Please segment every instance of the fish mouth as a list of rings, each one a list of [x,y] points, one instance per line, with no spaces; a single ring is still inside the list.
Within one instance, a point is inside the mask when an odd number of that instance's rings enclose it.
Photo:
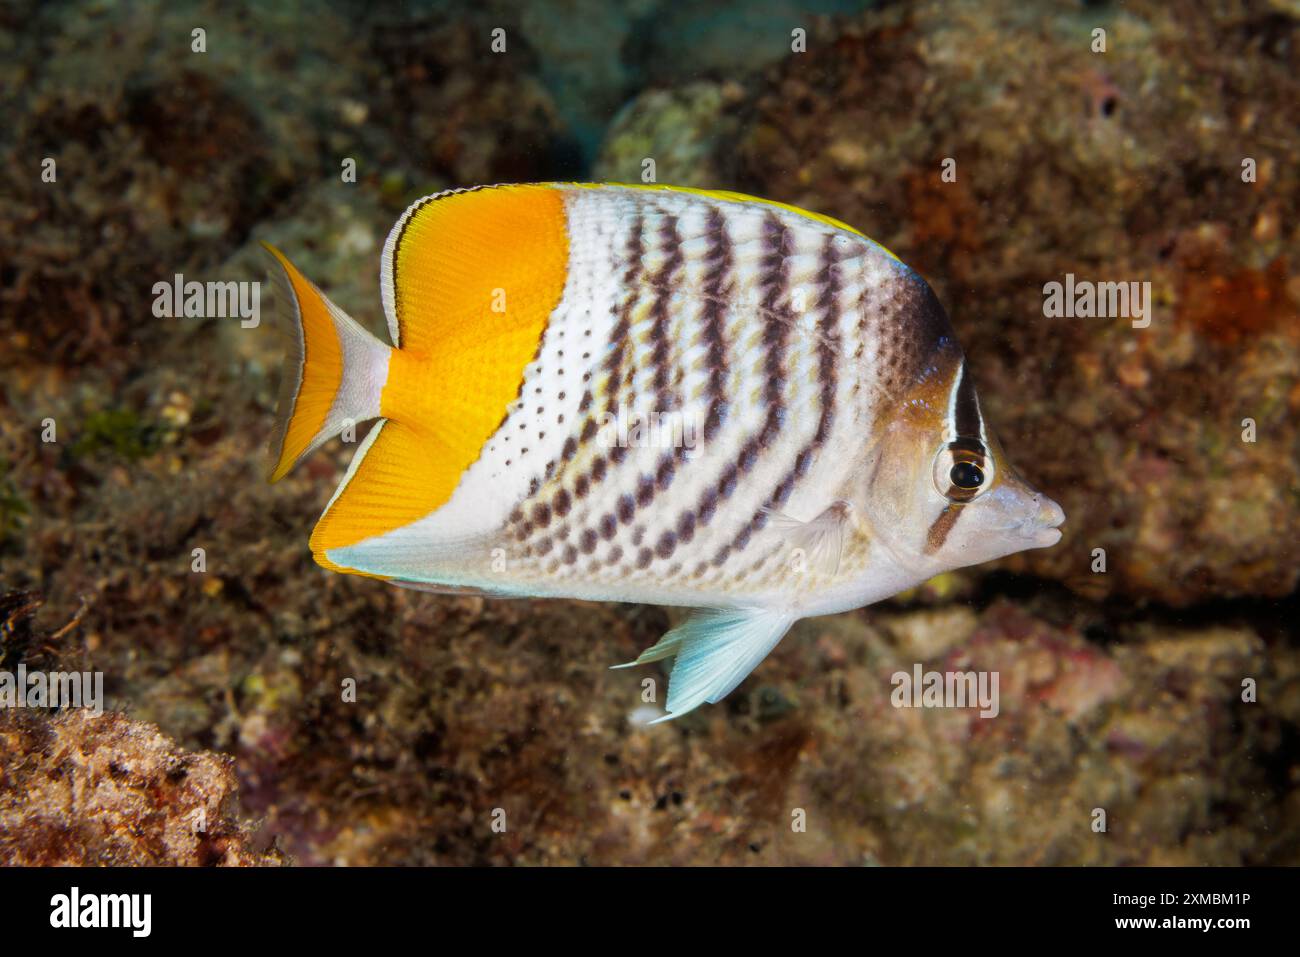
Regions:
[[[1064,522],[1066,517],[1062,508],[1054,501],[1044,496],[1037,496],[1038,506],[1034,514],[1024,520],[1017,528],[1018,533],[1029,542],[1027,547],[1032,548],[1050,547],[1060,541],[1062,534],[1060,527]]]
[[[1061,529],[1054,527],[1038,527],[1022,534],[1028,543],[1027,547],[1034,548],[1050,547],[1060,541],[1062,534]]]

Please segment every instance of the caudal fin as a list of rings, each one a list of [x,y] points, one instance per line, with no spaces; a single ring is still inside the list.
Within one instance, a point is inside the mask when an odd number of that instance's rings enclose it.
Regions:
[[[277,425],[270,447],[276,460],[269,480],[277,481],[313,450],[348,427],[380,416],[382,391],[387,378],[389,358],[392,349],[351,319],[298,271],[282,253],[269,244],[262,243],[281,267],[276,271],[278,308],[287,314],[293,348],[282,377]]]

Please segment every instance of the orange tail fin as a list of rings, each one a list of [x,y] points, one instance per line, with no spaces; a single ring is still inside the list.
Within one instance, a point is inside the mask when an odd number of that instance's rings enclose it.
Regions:
[[[271,447],[276,460],[270,479],[277,482],[309,453],[350,426],[380,416],[381,395],[387,379],[391,349],[340,310],[277,249],[263,243],[280,267],[277,271],[277,301],[290,320],[294,350],[285,369],[281,387],[278,420]]]

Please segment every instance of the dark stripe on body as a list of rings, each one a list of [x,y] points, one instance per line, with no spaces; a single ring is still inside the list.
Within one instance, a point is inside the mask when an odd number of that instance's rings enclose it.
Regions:
[[[785,417],[783,393],[786,376],[785,362],[791,328],[795,320],[790,304],[790,257],[793,250],[793,237],[788,227],[774,213],[768,213],[764,220],[762,254],[760,272],[760,298],[764,323],[762,340],[766,349],[764,364],[766,379],[763,396],[767,412],[762,429],[743,444],[735,463],[727,465],[713,491],[715,499],[726,500],[734,491],[738,477],[752,469],[761,455],[770,448],[781,431]],[[730,544],[722,546],[711,560],[716,567],[724,564],[733,548],[743,548],[748,542],[754,528],[752,520],[743,527]],[[707,492],[698,509],[703,525],[706,502],[713,504]],[[757,519],[759,528],[767,519],[761,513]]]
[[[666,212],[659,233],[665,257],[664,266],[648,281],[654,297],[649,314],[652,320],[649,338],[651,364],[653,369],[652,385],[655,396],[654,415],[660,415],[680,405],[674,389],[671,332],[671,302],[675,286],[685,262],[678,217]],[[620,509],[619,522],[628,524],[638,511],[649,508],[658,494],[668,490],[677,473],[677,463],[688,451],[683,444],[660,457],[652,475],[642,475],[638,480],[634,508],[625,513]],[[617,462],[626,457],[626,448],[620,447],[610,456]],[[657,547],[662,556],[665,547],[671,555],[671,548],[662,539]],[[644,548],[638,557],[638,566],[645,553]]]
[[[671,320],[670,303],[673,291],[672,286],[684,261],[676,216],[666,215],[660,229],[660,240],[667,257],[663,267],[649,280],[654,293],[654,301],[650,312],[651,324],[649,339],[653,372],[653,385],[658,412],[669,411],[673,408],[675,397],[671,389],[672,370],[671,357]]]
[[[731,273],[734,263],[732,244],[727,229],[725,217],[715,205],[710,211],[707,227],[710,246],[707,256],[708,270],[703,281],[702,337],[708,348],[707,356],[709,405],[704,428],[704,440],[709,441],[718,433],[726,419],[728,408],[726,390],[728,371],[725,321],[727,306],[731,296]]]
[[[640,211],[630,229],[624,254],[623,282],[628,292],[622,303],[610,307],[611,313],[619,317],[609,336],[610,352],[602,364],[609,375],[609,396],[605,407],[616,415],[619,388],[623,379],[621,371],[627,349],[632,315],[638,299],[636,289],[640,281],[644,255],[644,219]],[[579,412],[586,413],[577,441],[571,434],[563,444],[558,469],[553,462],[550,467],[561,487],[551,499],[553,514],[563,517],[570,511],[573,497],[564,485],[565,472],[578,451],[580,441],[585,444],[597,435],[599,427],[596,415],[591,412],[592,400],[591,391],[585,391],[580,402]],[[579,474],[574,482],[576,498],[584,498],[593,478],[590,474]],[[591,468],[603,477],[605,468],[604,458],[599,456]],[[523,520],[523,512],[517,507],[508,519],[511,525]],[[546,337],[543,335],[538,354]],[[530,487],[529,498],[534,493]]]
[[[673,388],[671,324],[671,298],[685,260],[676,216],[665,214],[658,233],[665,257],[662,267],[646,283],[654,297],[649,314],[651,321],[649,343],[655,401],[662,412],[679,404]],[[608,380],[605,412],[616,418],[624,390],[631,392],[635,379],[636,367],[632,354],[631,330],[634,312],[641,298],[643,281],[648,280],[643,269],[645,216],[639,211],[629,238],[623,282],[627,292],[619,312],[619,320],[609,336],[613,350],[605,364]],[[677,471],[677,457],[688,451],[683,447],[661,457],[653,474],[640,476],[634,496],[622,495],[615,511],[598,518],[598,530],[584,530],[581,541],[584,553],[590,554],[599,539],[610,540],[614,534],[613,523],[630,525],[639,510],[650,507],[656,495],[669,487]],[[608,464],[620,465],[628,455],[626,446],[616,445],[593,461],[589,472],[578,476],[574,486],[577,497],[583,498],[608,475]],[[566,442],[563,458],[567,462],[575,456],[580,443],[584,445],[595,439],[599,429],[596,416],[589,416],[580,432],[579,442]],[[623,554],[615,546],[605,560],[615,562]],[[636,559],[640,568],[647,551],[643,548]]]
[[[817,427],[812,437],[800,450],[792,467],[775,487],[763,506],[758,509],[728,546],[724,546],[719,555],[744,550],[754,532],[762,529],[767,523],[766,509],[777,509],[787,501],[797,481],[805,475],[816,453],[829,437],[835,417],[835,399],[838,382],[837,367],[840,351],[840,313],[837,307],[842,286],[839,265],[841,255],[832,235],[826,235],[823,245],[818,276],[821,291],[815,307],[823,313],[818,321],[817,350],[820,412]],[[715,558],[715,565],[723,562]]]
[[[928,529],[925,551],[928,555],[937,551],[942,547],[961,514],[961,507],[950,503],[944,509]]]
[[[726,335],[726,317],[732,292],[734,260],[733,244],[727,229],[726,219],[718,206],[710,208],[707,223],[707,233],[710,243],[706,256],[707,270],[704,276],[701,292],[700,337],[707,347],[708,390],[709,404],[703,431],[705,444],[719,434],[729,412],[727,389],[729,368]],[[715,513],[718,491],[710,487],[695,507],[682,510],[668,531],[661,535],[659,544],[670,556],[677,543],[688,544],[694,539],[697,526],[709,524]]]

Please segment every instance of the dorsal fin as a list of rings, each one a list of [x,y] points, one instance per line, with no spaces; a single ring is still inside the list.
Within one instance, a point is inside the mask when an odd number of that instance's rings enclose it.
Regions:
[[[567,273],[568,244],[562,191],[547,185],[507,185],[442,192],[413,203],[390,231],[381,259],[381,294],[395,346],[421,354],[451,350],[489,338],[522,335],[526,326],[535,344],[550,313],[561,297]]]

